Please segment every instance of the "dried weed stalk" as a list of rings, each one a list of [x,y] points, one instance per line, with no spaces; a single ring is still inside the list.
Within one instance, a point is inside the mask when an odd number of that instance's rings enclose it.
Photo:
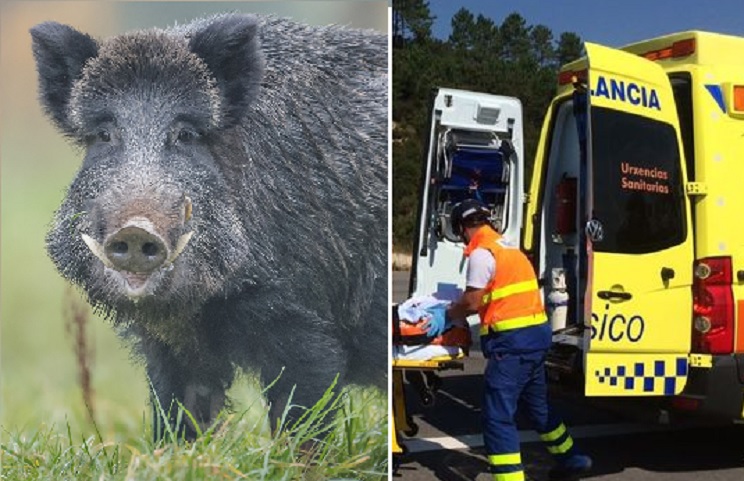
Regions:
[[[68,286],[64,297],[65,326],[67,333],[72,339],[72,344],[78,370],[78,378],[87,412],[90,421],[95,424],[94,396],[91,379],[91,367],[93,363],[94,349],[88,344],[87,328],[90,318],[90,311],[88,307],[72,288]]]

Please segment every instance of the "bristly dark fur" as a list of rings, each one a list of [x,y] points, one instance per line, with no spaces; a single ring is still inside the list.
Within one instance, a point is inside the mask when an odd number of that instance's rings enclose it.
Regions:
[[[205,423],[221,408],[237,367],[260,371],[263,381],[271,381],[285,368],[280,380],[269,394],[274,417],[280,412],[292,386],[297,385],[294,402],[310,406],[339,374],[342,382],[385,386],[387,354],[387,40],[381,34],[338,27],[311,27],[280,18],[230,14],[203,19],[171,29],[134,32],[99,42],[69,27],[48,21],[31,29],[42,105],[61,132],[87,149],[85,159],[55,217],[54,225],[47,236],[49,254],[62,275],[85,290],[91,303],[118,325],[142,357],[161,403],[178,398]],[[83,233],[100,242],[132,217],[147,217],[172,247],[180,235],[193,230],[192,240],[170,268],[153,273],[146,295],[135,303],[122,292],[122,280],[96,258],[81,239]],[[182,213],[186,197],[193,201],[193,217]]]

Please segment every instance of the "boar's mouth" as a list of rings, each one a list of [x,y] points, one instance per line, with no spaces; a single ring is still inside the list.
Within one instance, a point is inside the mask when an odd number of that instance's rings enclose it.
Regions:
[[[174,248],[170,251],[160,237],[153,234],[151,230],[143,227],[141,222],[134,220],[118,231],[107,238],[103,245],[88,235],[83,233],[81,238],[95,257],[99,259],[106,268],[118,273],[125,282],[127,296],[135,300],[146,294],[148,282],[154,273],[170,269],[174,262],[186,247],[193,235],[193,231],[189,231],[179,237]]]

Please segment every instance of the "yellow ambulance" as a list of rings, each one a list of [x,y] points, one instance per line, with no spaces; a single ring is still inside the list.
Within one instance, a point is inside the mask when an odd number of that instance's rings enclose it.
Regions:
[[[546,113],[525,208],[521,247],[532,257],[543,287],[549,316],[554,329],[554,344],[549,363],[551,375],[558,379],[580,379],[588,396],[655,396],[673,408],[741,420],[744,415],[744,38],[695,31],[667,35],[617,49],[586,43],[586,56],[560,69],[557,94]]]

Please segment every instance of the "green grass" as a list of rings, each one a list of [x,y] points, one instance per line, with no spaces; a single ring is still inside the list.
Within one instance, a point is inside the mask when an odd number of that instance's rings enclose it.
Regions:
[[[276,436],[269,435],[265,418],[250,415],[250,409],[230,414],[223,412],[215,425],[200,435],[195,442],[179,441],[176,428],[167,432],[164,441],[153,443],[150,423],[144,420],[138,432],[119,442],[108,440],[94,427],[89,435],[76,438],[68,422],[61,430],[45,425],[38,429],[4,433],[0,454],[2,465],[1,478],[7,480],[188,480],[221,479],[278,480],[321,480],[338,479],[379,480],[387,478],[387,427],[383,394],[373,390],[356,390],[336,392],[331,385],[323,398],[294,423],[284,422]],[[190,414],[179,408],[179,418],[183,423]]]

